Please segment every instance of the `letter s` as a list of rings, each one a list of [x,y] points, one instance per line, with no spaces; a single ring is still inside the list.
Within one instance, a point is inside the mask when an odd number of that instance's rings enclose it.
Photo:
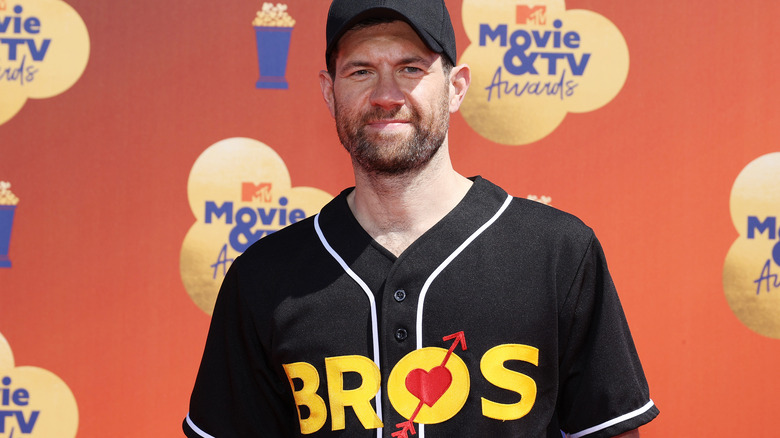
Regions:
[[[520,394],[522,400],[513,404],[502,404],[482,398],[482,413],[487,417],[504,421],[518,419],[528,414],[535,403],[537,394],[537,385],[533,379],[523,374],[504,368],[504,362],[511,360],[519,360],[538,366],[539,350],[534,347],[518,344],[505,344],[493,348],[486,352],[480,363],[480,368],[483,375],[490,383],[500,388],[512,391]]]

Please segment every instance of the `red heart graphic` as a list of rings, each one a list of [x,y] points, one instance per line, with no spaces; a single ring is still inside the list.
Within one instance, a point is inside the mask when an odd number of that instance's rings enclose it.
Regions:
[[[410,393],[416,397],[431,408],[447,390],[450,386],[452,382],[452,376],[449,370],[444,366],[435,366],[430,372],[418,368],[411,371],[406,377],[405,384]]]

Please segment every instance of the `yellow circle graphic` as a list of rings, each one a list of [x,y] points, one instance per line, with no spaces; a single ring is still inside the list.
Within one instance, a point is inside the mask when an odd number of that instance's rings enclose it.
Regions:
[[[388,381],[388,396],[392,405],[399,414],[409,419],[420,409],[413,421],[422,424],[436,424],[449,420],[461,410],[467,399],[470,389],[470,377],[466,364],[455,354],[448,355],[448,350],[434,347],[429,347],[411,352],[398,362],[391,372]],[[408,377],[416,375],[429,380],[422,383],[431,387],[435,395],[427,400],[414,387]],[[436,376],[449,375],[449,384],[444,385]],[[442,365],[447,371],[441,372]],[[427,405],[425,401],[430,402],[431,406]]]
[[[0,408],[6,415],[0,420],[8,436],[22,436],[32,438],[47,438],[52,437],[71,438],[76,436],[79,418],[76,400],[68,386],[56,375],[44,369],[30,366],[14,367],[14,360],[10,347],[4,337],[0,333]]]
[[[483,137],[495,142],[510,145],[523,145],[539,140],[554,131],[569,112],[581,113],[596,110],[611,101],[623,87],[628,74],[629,58],[627,45],[619,29],[605,17],[587,10],[566,10],[563,0],[532,1],[516,0],[463,0],[463,24],[470,42],[459,62],[471,65],[472,83],[460,110],[468,124]]]
[[[230,138],[218,142],[206,149],[193,165],[188,182],[189,203],[196,220],[184,239],[180,255],[180,274],[185,287],[193,302],[206,313],[211,314],[224,276],[231,263],[251,243],[290,224],[316,213],[333,197],[325,191],[311,187],[292,187],[289,173],[283,160],[273,149],[261,142],[247,138]]]
[[[726,257],[723,272],[723,284],[726,299],[735,316],[746,326],[757,333],[780,340],[780,152],[765,155],[748,164],[735,180],[730,197],[730,207],[732,220],[740,236],[732,245]]]
[[[24,105],[28,98],[48,98],[66,91],[80,78],[87,65],[90,49],[89,37],[85,23],[76,11],[62,0],[17,0],[13,2],[8,2],[5,10],[0,12],[0,22],[7,24],[3,33],[4,49],[0,51],[0,64],[3,70],[3,76],[0,80],[0,96],[3,96],[0,108],[0,125],[11,119]]]
[[[13,354],[9,344],[2,334],[0,334],[0,371],[13,368],[15,363]]]

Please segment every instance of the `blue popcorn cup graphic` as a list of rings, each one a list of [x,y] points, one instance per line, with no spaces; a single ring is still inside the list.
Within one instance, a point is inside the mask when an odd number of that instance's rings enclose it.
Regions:
[[[259,73],[259,78],[256,84],[256,88],[277,89],[288,89],[288,84],[285,77],[291,37],[293,27],[276,27],[254,26],[256,38]]]
[[[8,256],[9,252],[11,233],[16,205],[0,205],[0,268],[11,268],[11,262]]]

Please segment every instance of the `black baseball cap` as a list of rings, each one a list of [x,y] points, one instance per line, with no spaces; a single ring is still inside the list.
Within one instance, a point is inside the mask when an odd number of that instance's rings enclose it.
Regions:
[[[357,23],[366,19],[375,18],[396,18],[407,22],[417,33],[425,44],[433,51],[445,55],[455,66],[457,55],[454,31],[449,13],[443,0],[334,0],[330,7],[327,20],[326,31],[327,44],[326,55],[327,63],[340,38]]]

